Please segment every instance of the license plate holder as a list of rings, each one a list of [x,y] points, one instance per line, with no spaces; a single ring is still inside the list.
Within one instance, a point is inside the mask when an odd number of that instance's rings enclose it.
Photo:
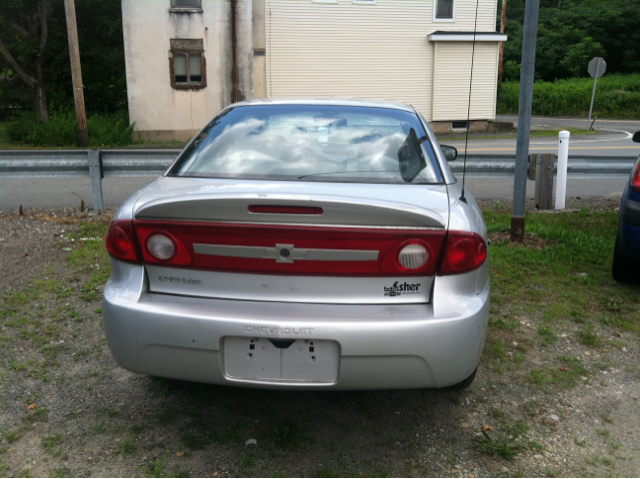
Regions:
[[[336,382],[338,375],[340,354],[338,343],[330,340],[292,339],[244,337],[225,337],[224,342],[224,362],[226,375],[234,379],[309,382]]]

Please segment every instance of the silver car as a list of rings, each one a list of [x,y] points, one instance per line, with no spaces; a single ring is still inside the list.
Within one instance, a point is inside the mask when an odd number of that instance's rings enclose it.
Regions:
[[[477,204],[468,191],[464,196],[446,161],[455,158],[455,148],[440,147],[428,124],[413,107],[397,103],[342,100],[277,100],[250,100],[227,107],[188,144],[164,176],[135,193],[118,209],[105,241],[112,261],[112,275],[104,290],[104,322],[109,348],[119,365],[133,372],[199,382],[250,387],[293,389],[361,389],[466,387],[473,381],[486,336],[489,304],[489,268],[486,227]]]

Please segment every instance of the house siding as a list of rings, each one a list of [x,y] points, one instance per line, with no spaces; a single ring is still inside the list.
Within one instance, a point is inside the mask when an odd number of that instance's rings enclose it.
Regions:
[[[434,100],[431,121],[466,120],[468,112],[471,120],[495,119],[497,78],[498,42],[477,42],[475,46],[471,102],[469,108],[469,91],[471,71],[470,67],[473,48],[472,42],[436,42],[436,51],[434,61],[434,70],[433,93]]]
[[[265,0],[267,95],[272,97],[293,96],[328,96],[384,99],[409,103],[418,108],[428,121],[432,121],[436,112],[440,115],[445,108],[445,103],[433,102],[434,94],[444,89],[433,82],[444,78],[433,68],[451,68],[451,74],[459,74],[458,70],[444,61],[441,66],[435,62],[435,51],[442,42],[429,42],[427,36],[435,31],[474,31],[476,1],[456,0],[455,22],[433,22],[434,0],[378,0],[374,5],[354,4],[352,0],[340,0],[336,3],[315,3],[310,0]],[[477,31],[495,31],[496,0],[479,0]],[[483,105],[492,98],[495,104],[495,92],[483,91],[490,83],[483,70],[474,93],[482,96],[475,111],[481,111],[485,120],[495,117],[495,105],[488,108]],[[470,68],[470,54],[467,58],[465,45],[443,46],[444,51],[454,54],[465,68]],[[497,56],[488,55],[488,50],[497,51],[496,43],[479,48],[482,58],[479,62],[491,62],[483,69],[496,71]],[[447,120],[458,119],[456,106],[456,116],[445,115]]]

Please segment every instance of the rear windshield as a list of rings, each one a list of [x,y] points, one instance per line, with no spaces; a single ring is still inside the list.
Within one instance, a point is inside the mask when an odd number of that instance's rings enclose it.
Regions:
[[[335,182],[429,184],[442,183],[442,177],[433,150],[422,125],[415,114],[404,111],[382,108],[302,105],[257,105],[233,108],[216,117],[188,146],[168,173],[169,176]]]

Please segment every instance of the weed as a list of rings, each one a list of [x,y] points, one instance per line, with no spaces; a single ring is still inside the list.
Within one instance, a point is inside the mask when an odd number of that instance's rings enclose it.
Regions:
[[[511,424],[505,424],[503,427],[504,432],[510,435],[514,439],[526,433],[530,429],[527,425],[521,422],[517,421]]]
[[[527,443],[529,449],[532,449],[540,452],[545,450],[545,446],[536,441],[529,441],[528,444]]]
[[[211,444],[212,440],[208,434],[201,433],[198,431],[188,431],[182,435],[180,439],[184,445],[193,450],[200,450]]]
[[[87,349],[81,349],[72,354],[74,362],[75,361],[78,361],[83,357],[87,356],[91,354],[91,351]]]
[[[611,431],[609,430],[596,430],[596,433],[603,438],[609,438],[611,434]]]
[[[271,438],[273,445],[277,448],[293,448],[300,447],[305,442],[309,441],[311,439],[302,423],[286,420],[275,425],[271,430]]]
[[[49,409],[45,407],[36,407],[30,415],[28,415],[28,420],[31,422],[48,422],[48,415]]]
[[[597,348],[601,347],[601,341],[596,333],[593,333],[585,331],[579,331],[579,335],[581,342],[588,346],[592,347]]]
[[[121,410],[118,409],[113,407],[107,406],[108,407],[103,407],[99,408],[99,412],[100,412],[111,417],[117,417],[121,415]]]
[[[542,346],[545,347],[553,343],[557,342],[558,338],[556,334],[552,328],[540,325],[538,329],[538,334],[543,336]]]
[[[132,425],[129,430],[132,434],[137,435],[139,435],[147,427],[147,423],[143,423],[143,424]]]
[[[9,368],[15,371],[21,371],[26,369],[27,367],[25,364],[18,361],[10,360],[9,363]]]
[[[489,326],[493,328],[498,329],[509,331],[513,331],[517,329],[521,326],[521,323],[515,319],[506,320],[502,318],[489,318]]]
[[[175,420],[177,416],[178,412],[176,409],[170,406],[165,406],[162,410],[154,413],[154,416],[157,422],[161,424],[167,424]]]
[[[601,415],[603,419],[606,423],[613,424],[613,419],[609,414],[605,413]]]
[[[72,473],[70,469],[67,467],[63,467],[61,468],[53,469],[51,472],[51,477],[58,478],[72,477]]]
[[[118,449],[123,458],[127,456],[127,455],[132,454],[135,450],[135,446],[132,441],[133,440],[129,438],[125,440],[118,444]]]
[[[19,476],[19,477],[24,478],[28,478],[32,477],[30,468],[24,468],[20,471]]]
[[[621,443],[616,443],[611,441],[608,445],[608,450],[610,454],[614,454],[622,445]]]
[[[4,437],[7,441],[9,443],[13,443],[17,441],[22,435],[21,431],[19,430],[10,430],[3,433]]]
[[[63,439],[63,434],[57,434],[57,435],[45,437],[41,438],[41,442],[43,447],[47,453],[54,457],[56,457],[60,455],[62,451],[58,446],[59,446]]]
[[[475,446],[477,453],[492,456],[498,456],[508,460],[513,460],[514,458],[523,447],[514,443],[510,440],[503,438],[499,439],[495,439],[488,437],[483,437],[481,438],[475,438],[476,443]]]
[[[255,455],[254,453],[250,453],[246,455],[245,455],[240,462],[240,466],[243,468],[252,468],[255,463]]]
[[[90,435],[97,434],[102,434],[106,432],[107,430],[106,424],[104,422],[100,422],[91,426],[87,429],[87,433],[92,434]]]
[[[157,478],[161,478],[166,477],[165,464],[165,460],[158,459],[147,462],[147,464],[141,468],[146,475],[152,477]]]
[[[586,439],[579,439],[576,437],[574,437],[574,442],[577,446],[581,447],[585,447],[587,442]]]

